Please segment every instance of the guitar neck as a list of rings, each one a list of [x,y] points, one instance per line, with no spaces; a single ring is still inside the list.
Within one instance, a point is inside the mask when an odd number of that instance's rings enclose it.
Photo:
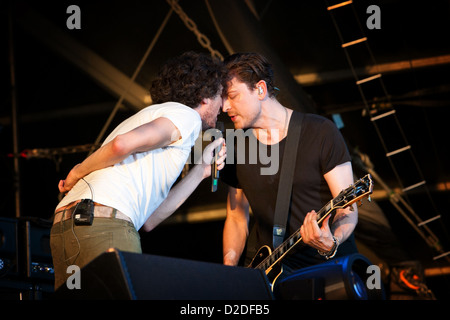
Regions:
[[[301,233],[299,228],[294,233],[290,235],[288,239],[284,241],[281,245],[274,249],[274,250],[271,254],[258,264],[255,268],[260,269],[265,271],[277,263],[295,246],[302,241]],[[317,212],[318,217],[317,220],[320,225],[325,218],[334,210],[333,203],[334,199],[329,202]]]

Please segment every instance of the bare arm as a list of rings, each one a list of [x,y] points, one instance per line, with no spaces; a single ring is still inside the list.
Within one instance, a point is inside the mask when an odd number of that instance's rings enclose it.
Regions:
[[[242,189],[237,189],[230,186],[227,199],[227,216],[225,222],[223,234],[223,261],[225,265],[236,266],[238,263],[244,249],[247,237],[248,237],[249,207],[248,201]]]
[[[176,127],[169,119],[162,117],[140,126],[124,134],[119,135],[109,142],[97,150],[82,162],[74,167],[69,173],[66,179],[60,181],[59,186],[60,192],[65,193],[71,190],[74,185],[82,178],[94,171],[108,167],[120,162],[127,158],[131,154],[137,152],[143,152],[163,147],[181,138],[179,130]]]
[[[148,232],[154,229],[159,224],[175,212],[185,201],[192,193],[203,179],[209,177],[211,174],[211,164],[213,156],[213,152],[220,144],[224,144],[224,139],[222,138],[216,140],[207,146],[203,152],[202,163],[195,166],[190,170],[188,174],[171,189],[167,197],[146,221],[143,227],[144,231]],[[223,168],[226,155],[226,148],[224,145],[221,149],[217,163],[219,170]]]
[[[358,221],[358,212],[357,205],[355,204],[345,209],[339,209],[336,213],[331,227],[334,235],[339,238],[341,243],[348,239],[348,238],[354,230]],[[336,167],[324,176],[330,188],[333,197],[336,197],[342,190],[347,188],[354,183],[352,167],[350,161]]]
[[[338,209],[330,229],[328,222],[329,221],[329,217],[323,221],[323,225],[319,228],[317,221],[317,215],[315,211],[312,211],[308,213],[301,228],[301,234],[305,243],[315,248],[324,252],[328,252],[333,247],[333,235],[338,238],[340,243],[344,242],[350,235],[356,226],[358,219],[358,213],[356,204],[352,204],[353,212],[349,207],[345,209]],[[346,162],[346,163],[339,165],[324,175],[333,197],[335,197],[339,194],[341,190],[345,189],[353,184],[353,176],[351,162]]]

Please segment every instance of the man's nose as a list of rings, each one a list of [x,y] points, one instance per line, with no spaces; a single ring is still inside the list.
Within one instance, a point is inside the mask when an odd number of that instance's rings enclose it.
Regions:
[[[224,99],[223,102],[222,110],[223,112],[227,112],[230,108],[230,106],[228,102],[228,99]]]

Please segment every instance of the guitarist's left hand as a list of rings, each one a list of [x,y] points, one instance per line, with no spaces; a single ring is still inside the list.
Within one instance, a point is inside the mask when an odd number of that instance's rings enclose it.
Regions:
[[[330,215],[323,220],[321,227],[320,228],[317,222],[317,213],[313,210],[307,214],[301,227],[300,232],[304,243],[310,246],[323,252],[329,252],[332,248],[334,243],[333,239],[333,235],[330,229],[329,224]]]

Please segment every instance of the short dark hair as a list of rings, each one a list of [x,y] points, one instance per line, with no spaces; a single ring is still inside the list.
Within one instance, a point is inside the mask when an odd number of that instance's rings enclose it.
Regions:
[[[256,89],[256,83],[263,79],[266,83],[269,97],[276,95],[278,90],[274,84],[274,73],[271,65],[265,57],[258,53],[249,52],[247,53],[236,53],[227,57],[224,62],[229,72],[230,79],[236,77],[241,82],[246,83],[249,89]]]
[[[201,103],[202,99],[209,98],[222,94],[222,88],[226,87],[227,79],[226,80],[227,70],[222,61],[205,54],[190,51],[169,60],[163,65],[158,74],[156,79],[151,82],[150,92],[153,103],[162,103],[170,101],[178,102],[193,108],[197,107]]]

